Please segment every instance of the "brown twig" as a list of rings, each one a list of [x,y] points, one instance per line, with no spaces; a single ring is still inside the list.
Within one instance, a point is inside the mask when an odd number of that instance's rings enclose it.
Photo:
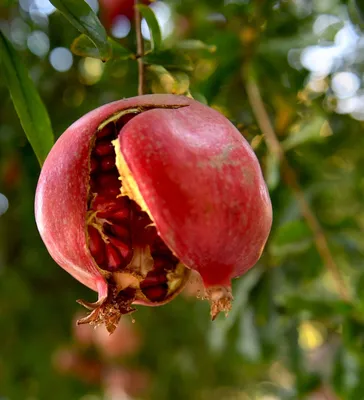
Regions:
[[[249,76],[246,83],[246,89],[248,98],[259,127],[264,135],[269,151],[279,159],[282,169],[282,173],[283,179],[287,185],[293,192],[299,205],[301,212],[313,234],[316,247],[324,264],[331,275],[335,283],[340,296],[344,301],[350,301],[349,291],[331,252],[324,232],[320,224],[306,199],[303,191],[299,184],[298,178],[296,172],[290,165],[285,155],[284,150],[277,137],[263,102],[258,85],[253,77]]]
[[[138,0],[134,0],[135,8],[135,27],[137,43],[137,52],[138,74],[138,95],[144,95],[144,75],[145,70],[143,61],[144,49],[144,43],[141,30],[141,15],[139,10],[136,6],[141,2]]]

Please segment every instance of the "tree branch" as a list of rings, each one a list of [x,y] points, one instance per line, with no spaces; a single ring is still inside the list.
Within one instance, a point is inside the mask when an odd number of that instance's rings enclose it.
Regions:
[[[300,208],[301,212],[312,232],[317,250],[325,266],[331,275],[335,283],[340,296],[344,301],[350,301],[349,291],[331,252],[324,232],[320,224],[306,199],[303,191],[299,184],[298,178],[296,172],[290,165],[286,157],[283,149],[275,133],[262,99],[259,88],[253,77],[249,76],[246,83],[246,89],[249,101],[259,127],[264,135],[269,151],[279,159],[282,169],[283,180],[292,191],[295,196]]]
[[[141,30],[141,15],[139,9],[136,7],[134,7],[135,11],[135,27],[137,43],[137,52],[138,74],[138,95],[144,95],[144,90],[145,70],[143,61],[144,49],[144,43]],[[134,0],[134,5],[136,6],[141,2],[138,0]]]

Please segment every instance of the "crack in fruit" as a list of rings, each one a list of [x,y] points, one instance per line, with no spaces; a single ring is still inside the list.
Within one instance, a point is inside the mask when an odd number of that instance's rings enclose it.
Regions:
[[[123,125],[136,115],[136,109],[129,112],[118,113],[119,120],[111,116],[95,134],[90,156],[90,169],[89,198],[86,222],[88,248],[98,267],[107,280],[110,289],[107,299],[101,303],[89,303],[82,301],[78,301],[92,311],[88,316],[80,320],[79,323],[99,324],[105,322],[109,331],[113,330],[121,315],[130,313],[136,310],[130,306],[134,302],[157,304],[166,302],[180,291],[186,281],[189,270],[184,267],[159,237],[155,226],[145,209],[145,203],[139,198],[137,204],[130,192],[124,188],[124,177],[120,175],[116,165],[121,156],[116,152],[113,143]]]

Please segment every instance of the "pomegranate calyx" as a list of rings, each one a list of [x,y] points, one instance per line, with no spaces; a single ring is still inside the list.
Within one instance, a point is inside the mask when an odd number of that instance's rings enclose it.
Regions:
[[[206,289],[206,297],[210,302],[211,306],[210,313],[212,321],[216,319],[217,315],[221,312],[224,312],[226,316],[232,307],[232,301],[233,299],[231,287],[223,286],[217,286]]]
[[[104,324],[107,330],[110,334],[114,332],[122,315],[129,315],[137,310],[131,306],[136,297],[129,294],[125,296],[123,293],[120,293],[116,290],[109,290],[109,295],[106,299],[92,303],[82,300],[77,300],[77,302],[93,312],[85,317],[78,320],[76,325],[87,324],[98,326]]]

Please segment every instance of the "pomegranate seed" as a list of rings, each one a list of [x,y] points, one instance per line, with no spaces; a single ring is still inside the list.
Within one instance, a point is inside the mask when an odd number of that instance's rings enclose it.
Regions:
[[[97,184],[101,187],[114,186],[112,185],[118,184],[119,187],[121,184],[116,173],[109,173],[111,172],[107,173],[99,174],[97,177]]]
[[[124,221],[129,218],[130,213],[129,209],[125,208],[123,209],[117,210],[117,211],[112,213],[108,213],[109,218],[113,221],[115,220],[118,221]]]
[[[119,252],[116,247],[109,243],[109,244],[106,245],[106,252],[108,264],[108,269],[112,270],[116,270],[117,269],[122,265],[123,261]]]
[[[115,127],[113,123],[109,123],[111,124],[106,125],[103,129],[97,132],[97,137],[99,138],[103,138],[109,136],[117,137],[116,136]]]
[[[120,188],[121,184],[117,177],[117,175],[113,173],[107,173],[99,175],[98,176],[96,180],[97,193],[102,194],[100,195],[108,198],[115,197],[119,194],[120,194]]]
[[[104,250],[105,244],[100,235],[100,234],[97,229],[92,226],[88,226],[89,244],[89,249],[96,262],[101,265],[104,261],[104,255],[105,257]]]
[[[96,172],[98,169],[98,162],[96,158],[92,157],[90,163],[90,169],[91,173]]]
[[[113,235],[119,238],[126,239],[127,239],[130,237],[130,233],[129,229],[123,226],[112,224],[114,225],[107,224],[103,227]]]
[[[130,246],[120,239],[110,236],[109,235],[109,239],[113,246],[115,246],[118,250],[123,258],[126,259],[130,257],[131,251]]]
[[[114,154],[114,148],[112,144],[109,140],[101,140],[96,142],[96,145],[94,150],[95,154],[101,157],[103,157],[107,155],[111,155]]]
[[[171,261],[164,257],[155,257],[154,259],[154,263],[153,267],[155,270],[159,270],[164,269],[169,270],[174,269],[174,266],[172,262]]]
[[[163,285],[153,286],[149,287],[142,290],[144,294],[149,300],[154,301],[161,301],[166,297],[168,290],[168,288],[166,284],[161,284]]]
[[[104,157],[101,159],[101,163],[100,166],[102,171],[108,171],[114,168],[115,166],[115,157],[111,155],[109,156]]]
[[[94,200],[92,204],[93,211],[94,210],[101,211],[97,214],[101,217],[101,214],[105,213],[107,216],[115,210],[117,210],[118,206],[114,199],[110,200],[109,198],[102,196],[98,194]]]
[[[142,289],[147,288],[154,286],[165,283],[167,282],[167,278],[166,275],[162,274],[154,275],[151,273],[149,273],[142,283],[141,281],[141,287]]]
[[[125,125],[133,118],[138,114],[136,113],[130,113],[121,117],[117,122],[116,127],[116,131],[119,132],[124,126]]]

